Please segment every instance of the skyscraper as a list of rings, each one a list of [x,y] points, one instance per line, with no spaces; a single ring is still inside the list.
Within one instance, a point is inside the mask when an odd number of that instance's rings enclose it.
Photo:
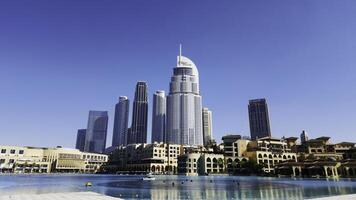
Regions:
[[[301,143],[304,144],[308,141],[308,135],[306,131],[304,130],[303,130],[300,136],[301,140]]]
[[[124,147],[127,143],[128,126],[129,108],[129,99],[125,96],[120,96],[119,98],[119,102],[116,104],[115,109],[114,125],[113,130],[112,146],[119,146],[124,145]]]
[[[209,109],[205,107],[202,111],[203,129],[203,139],[204,145],[210,144],[213,138],[212,137],[213,132],[212,119],[212,113]]]
[[[84,151],[88,152],[99,153],[103,153],[105,149],[106,143],[107,132],[108,120],[108,112],[106,111],[90,111],[89,113],[88,122],[85,140],[85,146]]]
[[[81,150],[79,151],[84,151],[85,141],[86,133],[86,129],[78,129],[76,143],[76,149]]]
[[[269,121],[269,117],[267,104],[265,99],[255,99],[249,101],[248,109],[249,113],[250,132],[252,140],[256,140],[257,138],[268,137],[266,136],[271,137],[270,125]]]
[[[165,141],[166,121],[166,101],[165,92],[163,91],[156,91],[156,92],[153,96],[153,102],[152,121],[152,136],[151,141],[152,143],[157,142],[163,142]]]
[[[167,120],[166,141],[174,144],[197,145],[203,145],[202,120],[202,98],[199,92],[199,74],[196,66],[190,59],[181,55],[181,48],[180,50],[180,54],[177,58],[177,65],[173,70],[173,75],[171,78],[169,95],[167,97]]]
[[[130,133],[128,139],[128,144],[139,143],[146,143],[147,141],[147,123],[148,109],[147,90],[147,86],[146,82],[145,82],[139,81],[141,82],[137,82],[136,87],[134,100],[133,104],[132,123]]]

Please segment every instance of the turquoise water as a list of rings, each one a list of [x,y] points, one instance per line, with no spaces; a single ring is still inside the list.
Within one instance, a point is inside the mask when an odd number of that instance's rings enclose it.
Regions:
[[[356,179],[341,179],[337,180],[329,179],[300,179],[278,178],[256,177],[226,176],[205,176],[197,177],[175,176],[156,176],[156,181],[142,181],[142,176],[99,175],[62,175],[0,175],[0,195],[21,193],[30,194],[34,194],[60,192],[69,192],[92,191],[116,197],[127,199],[230,199],[302,199],[356,193]],[[87,188],[83,185],[89,181],[93,183],[93,187]]]

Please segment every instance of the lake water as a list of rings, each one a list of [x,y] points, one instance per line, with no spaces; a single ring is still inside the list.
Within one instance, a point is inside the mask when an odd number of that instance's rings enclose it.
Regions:
[[[179,176],[156,176],[156,181],[143,181],[141,176],[103,175],[72,175],[62,174],[60,175],[0,175],[0,195],[24,193],[29,194],[51,193],[58,192],[69,192],[92,191],[107,195],[129,199],[235,199],[301,199],[346,194],[356,193],[356,179],[341,179],[337,180],[329,179],[301,179],[279,178],[257,177],[229,176],[199,176],[195,177]],[[86,182],[92,182],[93,186],[87,188],[84,186]]]

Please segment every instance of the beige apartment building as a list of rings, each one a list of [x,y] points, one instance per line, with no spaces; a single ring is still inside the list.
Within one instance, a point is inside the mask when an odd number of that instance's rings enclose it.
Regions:
[[[182,154],[183,154],[184,150],[182,145],[173,144],[159,143],[147,144],[143,143],[141,144],[130,144],[125,147],[121,147],[114,152],[113,159],[113,163],[117,163],[117,169],[113,169],[115,171],[146,172],[150,172],[158,174],[167,173],[176,173],[178,164],[177,157]]]
[[[349,142],[344,142],[333,144],[330,141],[330,137],[328,137],[322,136],[324,137],[320,137],[313,139],[308,140],[303,143],[299,145],[296,145],[297,147],[298,156],[300,160],[327,160],[329,159],[336,160],[340,161],[348,157],[346,155],[349,151],[351,149],[355,146],[355,143]]]
[[[235,169],[240,167],[241,162],[249,160],[246,153],[250,140],[242,139],[240,135],[227,135],[223,137],[222,138],[222,139],[224,147],[224,152],[225,160],[227,171],[228,173],[232,173]]]
[[[178,174],[186,175],[189,176],[215,174],[223,174],[226,172],[225,169],[224,155],[222,154],[217,154],[210,152],[196,152],[192,153],[187,153],[178,157]]]
[[[240,135],[227,135],[222,138],[224,146],[224,154],[226,163],[227,171],[229,172],[233,172],[235,168],[239,168],[241,162],[249,160],[253,160],[257,162],[257,164],[263,164],[263,171],[267,173],[273,173],[276,164],[287,161],[297,161],[297,157],[296,153],[292,152],[287,140],[268,137],[261,138],[253,141],[244,139],[242,139]]]
[[[103,165],[108,162],[108,156],[102,154],[90,153],[82,152],[76,149],[60,148],[62,147],[52,148],[30,147],[4,146],[0,146],[0,172],[27,173],[39,173],[62,172],[92,173],[96,173],[100,168]]]
[[[254,160],[259,164],[263,164],[263,171],[267,173],[273,173],[275,166],[279,163],[288,161],[292,161],[297,162],[297,153],[292,152],[286,141],[282,139],[278,139],[269,137],[265,137],[254,141],[250,141],[248,145],[248,149],[245,154],[249,159]]]

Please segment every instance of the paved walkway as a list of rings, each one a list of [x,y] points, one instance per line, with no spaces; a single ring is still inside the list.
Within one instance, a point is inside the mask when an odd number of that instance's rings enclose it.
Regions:
[[[318,198],[312,200],[342,200],[340,199],[345,200],[355,200],[356,198],[356,194],[352,194],[348,195],[339,195],[330,197]]]
[[[12,195],[0,196],[0,200],[120,200],[119,198],[115,198],[92,192],[76,192],[74,193],[61,193],[41,194],[37,194],[29,195],[31,194]]]

